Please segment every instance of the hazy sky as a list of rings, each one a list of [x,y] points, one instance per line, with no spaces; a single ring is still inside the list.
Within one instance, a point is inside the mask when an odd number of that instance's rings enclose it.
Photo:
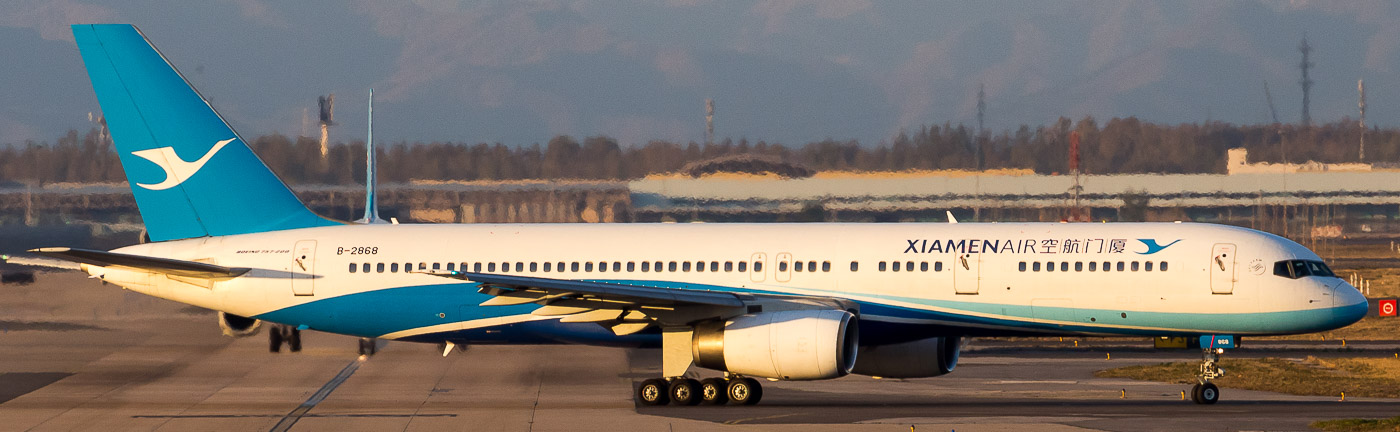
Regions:
[[[948,122],[975,125],[978,85],[985,85],[989,129],[1048,124],[1058,118],[1134,116],[1162,124],[1199,121],[1270,122],[1263,84],[1268,81],[1281,122],[1298,122],[1301,108],[1297,44],[1305,32],[1313,48],[1312,118],[1319,123],[1356,115],[1356,79],[1367,79],[1368,123],[1393,128],[1400,122],[1400,1],[1287,1],[812,1],[666,0],[644,1],[323,1],[119,2],[115,5],[70,0],[0,1],[0,143],[53,140],[70,128],[87,129],[87,112],[99,110],[67,24],[116,21],[136,24],[244,136],[302,132],[303,107],[314,113],[317,95],[337,94],[335,140],[363,139],[366,90],[376,89],[376,138],[526,144],[546,142],[552,135],[610,135],[631,146],[653,139],[701,141],[705,97],[716,99],[716,136],[797,144],[828,138],[881,142],[900,130]]]

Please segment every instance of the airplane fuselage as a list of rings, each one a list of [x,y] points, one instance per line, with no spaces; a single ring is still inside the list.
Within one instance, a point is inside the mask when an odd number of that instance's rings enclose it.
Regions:
[[[1070,224],[1045,223],[921,224],[683,224],[345,225],[151,243],[114,251],[252,269],[239,277],[209,281],[91,266],[88,271],[118,285],[159,297],[264,320],[328,332],[422,342],[652,344],[660,338],[652,331],[622,337],[592,323],[560,323],[557,317],[531,315],[540,305],[479,306],[493,296],[478,293],[475,284],[406,271],[438,269],[623,283],[658,287],[837,297],[859,302],[863,344],[891,343],[943,335],[1258,335],[1303,333],[1336,328],[1354,321],[1366,310],[1365,298],[1339,278],[1327,276],[1288,277],[1275,274],[1279,261],[1321,261],[1314,253],[1291,241],[1259,231],[1221,225],[1165,223]]]

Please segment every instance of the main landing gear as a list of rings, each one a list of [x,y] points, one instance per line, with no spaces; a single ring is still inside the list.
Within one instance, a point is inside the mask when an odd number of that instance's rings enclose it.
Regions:
[[[358,339],[358,353],[363,356],[373,356],[377,351],[377,339],[363,337]]]
[[[680,406],[707,405],[723,405],[727,403],[738,405],[753,405],[758,403],[762,397],[762,388],[758,381],[752,378],[735,376],[731,375],[726,378],[709,378],[699,381],[683,377],[669,378],[656,378],[645,380],[638,388],[635,396],[637,401],[643,405],[652,406],[664,405],[668,403]]]
[[[1191,397],[1196,404],[1214,404],[1219,400],[1220,390],[1216,385],[1210,382],[1213,379],[1225,376],[1225,370],[1218,367],[1219,356],[1224,353],[1224,348],[1203,347],[1203,359],[1197,377],[1198,383],[1192,388]]]
[[[292,326],[281,324],[273,324],[269,330],[269,351],[273,353],[278,353],[285,342],[290,352],[297,352],[301,351],[302,347],[300,330]]]

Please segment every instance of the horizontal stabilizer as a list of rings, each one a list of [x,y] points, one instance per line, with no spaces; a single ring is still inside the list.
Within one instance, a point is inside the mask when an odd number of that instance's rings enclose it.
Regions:
[[[179,276],[202,278],[218,278],[235,277],[248,271],[248,268],[232,268],[197,262],[118,253],[103,251],[58,247],[34,249],[28,252],[49,257],[102,267],[124,267]]]
[[[43,267],[70,270],[82,270],[79,264],[69,261],[44,258],[18,257],[7,255],[0,256],[0,261],[9,264],[36,267]]]

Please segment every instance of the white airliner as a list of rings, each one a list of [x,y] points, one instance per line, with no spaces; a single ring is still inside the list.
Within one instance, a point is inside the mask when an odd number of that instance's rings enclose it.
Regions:
[[[635,394],[640,404],[755,403],[762,397],[757,378],[810,381],[859,374],[887,377],[933,377],[953,371],[964,336],[1111,335],[1205,337],[1203,368],[1192,397],[1201,404],[1219,400],[1216,340],[1233,343],[1232,337],[1316,332],[1347,326],[1367,313],[1367,300],[1302,245],[1267,233],[1229,226],[1184,223],[627,224],[484,224],[450,225],[353,224],[326,220],[307,210],[132,25],[77,25],[73,30],[152,241],[111,251],[47,248],[35,253],[77,262],[92,276],[137,292],[220,311],[220,325],[231,334],[251,335],[261,321],[277,324],[270,348],[300,344],[299,331],[308,329],[371,338],[444,344],[444,356],[459,344],[560,343],[661,347],[663,376],[644,381]],[[685,377],[691,365],[720,371],[722,375],[700,381]]]

